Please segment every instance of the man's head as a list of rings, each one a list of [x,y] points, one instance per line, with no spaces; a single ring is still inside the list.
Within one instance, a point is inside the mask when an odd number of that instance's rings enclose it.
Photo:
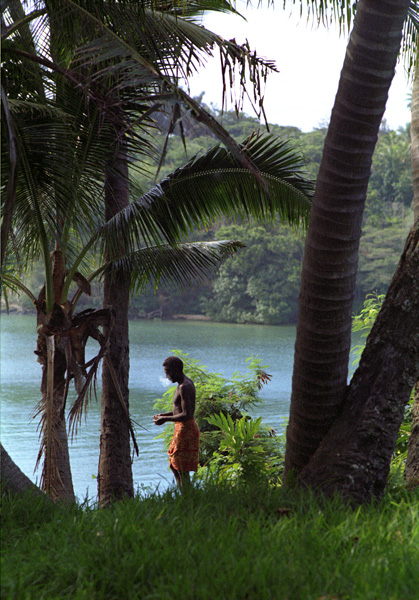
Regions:
[[[177,381],[179,377],[183,372],[183,361],[177,357],[173,356],[169,356],[163,363],[163,365],[167,378],[173,382]]]

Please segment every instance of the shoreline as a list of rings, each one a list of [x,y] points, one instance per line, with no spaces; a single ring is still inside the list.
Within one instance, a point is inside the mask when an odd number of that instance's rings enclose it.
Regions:
[[[205,315],[199,314],[185,314],[181,313],[179,314],[173,314],[170,318],[164,319],[158,315],[150,317],[146,315],[140,315],[136,314],[135,316],[132,315],[128,318],[135,320],[153,320],[157,319],[162,320],[179,320],[202,321],[211,321],[211,318]],[[36,311],[33,309],[28,309],[16,303],[10,303],[8,308],[2,300],[0,313],[5,314],[28,315],[36,315]]]
[[[234,322],[216,321],[207,315],[197,314],[176,313],[168,317],[163,318],[160,314],[145,315],[129,313],[129,321],[163,321],[167,322],[174,321],[204,322],[211,323],[226,323],[234,325],[247,325],[270,326],[276,327],[295,326],[297,323],[287,322],[289,323],[272,324],[248,321],[240,323],[241,322]],[[3,300],[1,304],[0,314],[9,314],[21,316],[30,315],[36,317],[36,312],[33,308],[28,309],[16,303],[10,303],[7,309]]]

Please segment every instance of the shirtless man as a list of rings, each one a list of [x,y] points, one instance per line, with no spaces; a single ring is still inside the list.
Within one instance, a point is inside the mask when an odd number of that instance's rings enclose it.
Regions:
[[[172,382],[178,384],[173,401],[173,411],[156,415],[153,418],[155,425],[161,425],[167,422],[175,422],[175,432],[168,453],[170,460],[170,467],[181,490],[184,484],[190,484],[189,471],[196,471],[198,467],[199,449],[199,428],[194,418],[196,394],[193,382],[183,372],[183,363],[181,359],[172,356],[167,358],[163,364],[166,377]]]

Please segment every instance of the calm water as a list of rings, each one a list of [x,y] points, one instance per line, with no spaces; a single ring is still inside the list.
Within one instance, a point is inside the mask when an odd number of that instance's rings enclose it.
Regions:
[[[276,327],[222,324],[203,322],[158,322],[132,321],[130,325],[131,358],[130,381],[130,407],[133,418],[148,431],[137,427],[136,432],[140,455],[133,460],[134,485],[163,489],[173,483],[162,441],[154,439],[161,430],[152,425],[153,403],[164,394],[167,387],[161,363],[175,349],[179,349],[208,366],[210,370],[230,377],[235,371],[246,372],[246,358],[259,355],[273,379],[260,393],[264,404],[257,408],[257,416],[262,415],[265,422],[280,432],[284,430],[284,421],[288,414],[291,385],[295,327]],[[41,369],[33,352],[36,344],[35,317],[3,314],[1,318],[1,440],[8,452],[21,469],[34,481],[39,480],[39,471],[33,474],[39,445],[37,426],[38,420],[33,418],[34,408],[39,400]],[[70,447],[71,464],[76,495],[81,499],[96,496],[96,476],[99,454],[100,404],[93,400],[87,417]]]

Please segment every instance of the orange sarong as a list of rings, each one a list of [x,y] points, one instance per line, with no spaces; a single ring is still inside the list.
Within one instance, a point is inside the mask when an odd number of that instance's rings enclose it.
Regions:
[[[181,472],[193,471],[197,471],[198,467],[199,451],[199,438],[200,434],[199,427],[194,418],[182,422],[175,422],[175,430],[168,452],[171,467]]]

